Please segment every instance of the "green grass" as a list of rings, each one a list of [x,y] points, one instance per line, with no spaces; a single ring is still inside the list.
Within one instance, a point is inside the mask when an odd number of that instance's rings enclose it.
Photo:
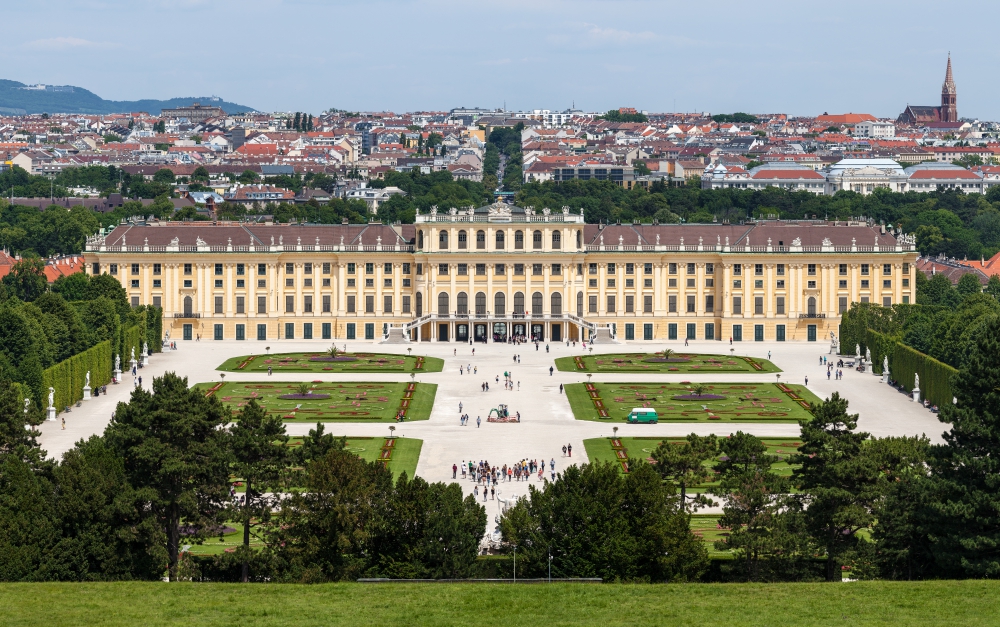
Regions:
[[[250,627],[327,627],[331,625],[383,627],[387,625],[543,625],[548,626],[673,625],[828,627],[835,624],[856,627],[988,626],[1000,624],[995,605],[1000,581],[930,581],[785,584],[604,585],[406,584],[370,585],[351,583],[321,585],[140,583],[65,583],[7,584],[0,586],[0,598],[6,627],[77,627],[81,625],[112,627],[197,625],[201,627],[243,626]]]
[[[820,399],[803,386],[771,383],[704,383],[704,394],[724,395],[723,399],[675,400],[675,396],[693,394],[694,385],[685,382],[679,383],[652,382],[648,383],[588,383],[566,384],[565,391],[576,420],[623,422],[634,407],[650,407],[656,410],[660,422],[726,422],[793,423],[811,416],[802,403],[820,402]],[[792,390],[795,396],[785,393],[782,388]],[[591,398],[591,391],[597,392],[597,398]]]
[[[798,438],[760,438],[767,447],[767,453],[779,459],[772,467],[773,472],[780,476],[791,477],[793,468],[786,460],[796,452],[801,443]],[[648,459],[655,448],[662,442],[673,442],[680,443],[686,440],[682,437],[621,437],[620,439],[627,458],[638,459]],[[590,462],[605,461],[620,465],[620,460],[611,444],[611,438],[595,438],[584,440],[584,445]],[[718,481],[711,481],[691,487],[692,493],[699,493],[717,485]],[[715,459],[706,461],[703,465],[708,468],[712,468],[721,455]],[[715,434],[725,438],[729,433],[722,432]]]
[[[243,404],[254,398],[271,413],[280,414],[286,422],[394,422],[403,401],[407,400],[406,421],[429,419],[438,385],[425,383],[385,382],[360,383],[356,382],[313,382],[308,384],[312,393],[330,395],[325,399],[310,400],[304,399],[280,399],[281,395],[298,393],[299,383],[277,382],[236,382],[229,381],[222,383],[200,383],[193,386],[217,397],[224,403],[230,406],[235,415]],[[413,385],[412,397],[408,400],[405,396],[409,385]]]
[[[651,353],[618,353],[556,358],[555,363],[558,370],[572,372],[588,372],[671,373],[754,373],[758,372],[771,373],[781,372],[781,369],[768,360],[741,356],[685,353],[675,353],[670,359],[679,361],[659,362],[653,360],[662,359],[662,355]]]
[[[261,355],[248,355],[231,358],[216,368],[217,370],[233,372],[267,372],[269,366],[275,374],[280,372],[351,373],[381,373],[441,372],[444,364],[442,359],[431,357],[376,353],[339,353],[338,358],[350,359],[347,361],[313,361],[328,358],[328,354],[322,351],[305,353],[292,353]],[[420,361],[421,367],[415,368]]]
[[[401,472],[405,471],[409,478],[413,478],[422,446],[422,440],[409,438],[396,437],[388,467],[393,473],[394,477],[398,477]],[[346,450],[369,462],[377,461],[387,438],[383,437],[371,437],[353,436],[346,439]],[[289,438],[288,445],[293,447],[301,445],[303,438],[299,437]]]

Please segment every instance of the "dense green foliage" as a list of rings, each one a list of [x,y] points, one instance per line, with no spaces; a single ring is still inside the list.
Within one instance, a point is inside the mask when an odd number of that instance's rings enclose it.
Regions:
[[[616,465],[601,462],[568,467],[555,483],[546,483],[540,490],[531,484],[528,495],[502,516],[500,525],[504,540],[512,552],[516,546],[518,571],[528,577],[545,577],[548,571],[550,554],[553,577],[600,577],[607,581],[634,581],[661,582],[697,580],[708,565],[707,551],[689,529],[689,517],[670,483],[664,483],[651,465],[638,461],[630,465],[632,471],[623,476]]]
[[[631,113],[625,113],[617,109],[613,109],[606,112],[604,115],[598,116],[598,119],[602,119],[615,123],[643,123],[648,122],[648,117],[644,114],[639,112]]]
[[[712,116],[712,120],[718,123],[737,123],[741,124],[746,123],[756,124],[760,121],[753,115],[741,112],[737,112],[732,114],[717,114]]]

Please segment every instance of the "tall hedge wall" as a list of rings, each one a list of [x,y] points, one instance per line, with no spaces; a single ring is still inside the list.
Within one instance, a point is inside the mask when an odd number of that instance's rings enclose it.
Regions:
[[[59,412],[83,398],[83,388],[86,382],[86,372],[90,372],[90,384],[92,388],[110,383],[112,378],[113,360],[111,341],[104,341],[43,371],[42,376],[43,389],[40,395],[46,408],[48,404],[48,387],[54,388],[54,404]]]
[[[162,308],[151,306],[146,306],[146,340],[150,348],[154,352],[160,352],[162,348],[163,337],[162,322]]]
[[[121,359],[123,371],[127,370],[132,353],[132,348],[135,349],[134,353],[137,360],[141,360],[141,354],[142,346],[145,336],[145,328],[138,326],[131,326],[123,330],[122,337],[122,344]]]
[[[939,407],[952,403],[954,397],[951,385],[952,377],[958,373],[956,369],[897,341],[893,355],[890,359],[890,365],[891,377],[905,389],[912,392],[915,372],[919,374],[922,399],[927,399],[930,403]]]

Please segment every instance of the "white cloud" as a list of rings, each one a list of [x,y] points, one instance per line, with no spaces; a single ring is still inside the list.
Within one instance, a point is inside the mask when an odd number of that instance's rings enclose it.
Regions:
[[[25,47],[41,50],[62,50],[82,48],[103,49],[115,47],[118,45],[110,42],[97,42],[75,37],[52,37],[54,38],[39,39],[27,43]]]
[[[586,24],[588,38],[596,42],[627,43],[652,40],[657,38],[656,34],[650,31],[645,31],[635,32],[613,28],[605,28],[592,24]]]

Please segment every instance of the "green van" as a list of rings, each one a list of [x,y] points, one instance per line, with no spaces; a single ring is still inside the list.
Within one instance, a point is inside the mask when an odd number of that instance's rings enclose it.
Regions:
[[[658,415],[654,408],[633,408],[627,419],[627,423],[639,424],[643,423],[654,424],[658,423]]]

